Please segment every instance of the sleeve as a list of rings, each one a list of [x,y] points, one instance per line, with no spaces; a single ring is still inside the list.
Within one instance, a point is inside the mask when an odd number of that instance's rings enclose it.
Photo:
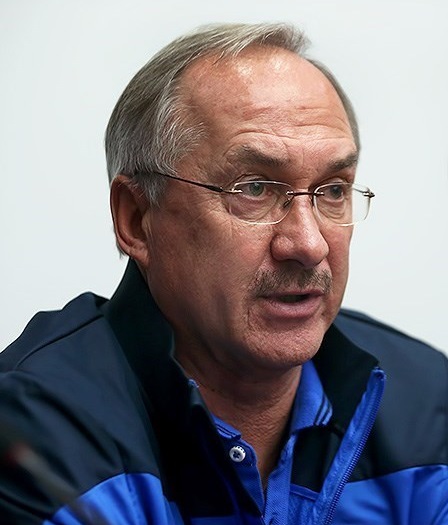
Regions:
[[[109,434],[85,411],[78,407],[69,404],[61,393],[54,394],[38,379],[28,372],[14,371],[0,375],[0,430],[5,436],[0,442],[0,523],[11,525],[175,525],[184,523],[175,507],[169,504],[164,496],[160,480],[149,472],[125,472],[121,452]],[[18,466],[28,449],[36,455],[25,459],[31,468],[22,468]]]

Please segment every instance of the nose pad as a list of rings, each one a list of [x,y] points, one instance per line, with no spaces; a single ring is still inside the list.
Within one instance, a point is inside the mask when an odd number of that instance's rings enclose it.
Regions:
[[[321,231],[321,224],[313,206],[311,199],[303,199],[291,198],[285,204],[289,209],[287,214],[283,220],[274,226],[274,234],[271,243],[271,252],[274,259],[279,261],[288,260],[294,260],[300,263],[304,268],[312,268],[318,266],[327,256],[329,252],[329,247],[327,242]]]

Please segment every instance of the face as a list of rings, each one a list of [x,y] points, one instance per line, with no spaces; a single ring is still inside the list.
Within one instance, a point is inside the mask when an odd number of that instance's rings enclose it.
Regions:
[[[318,349],[324,334],[338,312],[346,285],[351,228],[318,222],[308,196],[296,197],[286,218],[274,225],[248,224],[229,214],[222,195],[172,179],[159,207],[149,209],[143,219],[149,256],[144,268],[151,292],[175,330],[177,357],[187,369],[200,369],[205,376],[208,370],[222,369],[237,375],[278,372],[296,367],[312,357]],[[263,179],[287,182],[296,189],[312,189],[321,184],[333,181],[353,181],[356,149],[347,116],[336,93],[326,78],[310,63],[285,50],[253,48],[236,58],[216,62],[210,58],[200,59],[185,72],[182,82],[186,102],[206,129],[205,139],[177,165],[177,176],[202,182],[226,186],[241,179],[244,174],[260,174]]]

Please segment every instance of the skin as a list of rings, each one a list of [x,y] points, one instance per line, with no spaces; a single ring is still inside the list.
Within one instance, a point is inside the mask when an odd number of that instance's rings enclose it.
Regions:
[[[326,331],[339,310],[348,277],[349,247],[352,229],[317,221],[308,196],[295,198],[287,218],[275,225],[250,225],[228,214],[225,200],[218,194],[177,181],[170,181],[160,207],[150,207],[125,177],[117,177],[112,187],[112,205],[117,239],[122,249],[137,261],[155,299],[173,327],[176,341],[176,356],[188,375],[196,380],[208,405],[213,412],[238,428],[256,450],[261,478],[266,480],[276,460],[284,430],[300,377],[301,365],[316,354]],[[356,148],[348,120],[340,99],[327,79],[310,63],[285,49],[252,47],[235,58],[216,61],[215,57],[200,58],[186,70],[181,81],[184,97],[194,119],[203,122],[207,133],[200,144],[179,163],[176,172],[181,177],[225,186],[246,173],[259,173],[265,178],[289,183],[296,189],[314,189],[317,185],[336,180],[353,181],[356,167]],[[286,297],[292,298],[302,293],[301,302],[285,302]]]

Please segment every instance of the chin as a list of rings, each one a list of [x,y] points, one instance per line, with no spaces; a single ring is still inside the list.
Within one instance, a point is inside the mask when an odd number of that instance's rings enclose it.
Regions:
[[[289,333],[277,334],[273,337],[266,336],[259,344],[253,347],[250,352],[253,366],[272,371],[286,371],[302,365],[313,358],[319,350],[325,332],[321,331],[317,332],[304,330],[294,334]],[[268,342],[269,338],[272,341]]]

